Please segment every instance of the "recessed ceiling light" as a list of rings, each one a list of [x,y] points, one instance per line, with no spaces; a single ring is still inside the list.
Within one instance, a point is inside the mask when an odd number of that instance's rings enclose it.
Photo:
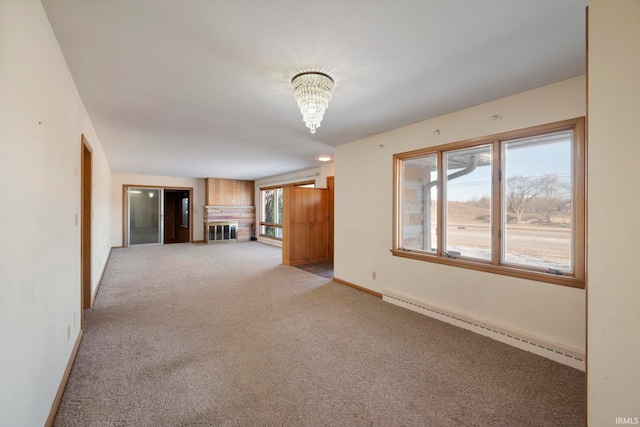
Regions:
[[[330,161],[332,160],[331,157],[327,156],[322,156],[318,158],[319,161],[324,162]]]

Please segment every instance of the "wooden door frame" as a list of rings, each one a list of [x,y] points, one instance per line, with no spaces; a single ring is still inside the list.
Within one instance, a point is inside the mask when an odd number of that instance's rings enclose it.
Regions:
[[[326,187],[328,190],[328,213],[329,217],[328,226],[328,234],[329,256],[329,260],[333,262],[334,258],[334,202],[335,180],[335,176],[328,176],[326,179]]]
[[[92,255],[92,154],[92,148],[84,134],[81,135],[81,174],[80,178],[81,184],[81,219],[80,217],[81,250],[81,309],[91,308],[93,300],[91,291],[92,287],[92,265],[91,261]],[[82,326],[82,314],[81,317],[81,328]]]

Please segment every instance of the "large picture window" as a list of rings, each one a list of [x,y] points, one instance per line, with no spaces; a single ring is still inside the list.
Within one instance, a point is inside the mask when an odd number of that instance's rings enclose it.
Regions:
[[[261,188],[260,192],[261,206],[260,235],[264,237],[268,237],[278,239],[282,239],[282,187],[272,187],[268,188]]]
[[[585,268],[585,162],[584,119],[580,118],[491,136],[394,155],[394,255],[577,287],[584,287]]]
[[[260,218],[260,236],[281,240],[283,236],[283,228],[282,224],[283,220],[283,186],[273,186],[269,187],[260,187],[260,194],[261,205]],[[315,180],[287,184],[284,186],[290,186],[310,188],[315,188]]]

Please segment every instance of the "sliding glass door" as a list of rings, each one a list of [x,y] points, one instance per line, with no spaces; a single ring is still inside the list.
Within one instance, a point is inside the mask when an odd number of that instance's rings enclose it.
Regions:
[[[126,246],[154,244],[163,244],[163,190],[158,188],[127,187],[127,202],[126,241]]]

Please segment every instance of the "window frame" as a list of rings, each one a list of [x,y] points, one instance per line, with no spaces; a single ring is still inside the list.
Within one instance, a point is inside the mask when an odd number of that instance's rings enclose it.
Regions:
[[[262,218],[264,205],[263,200],[263,192],[267,190],[274,190],[274,198],[279,188],[284,194],[284,188],[292,186],[295,187],[302,187],[315,188],[316,180],[308,180],[291,183],[259,187],[260,213],[260,218]],[[284,232],[282,223],[273,223],[260,220],[258,223],[259,227],[258,234],[261,237],[282,241],[283,237],[272,236],[262,233],[262,226],[268,226],[281,229],[281,234]],[[276,210],[274,213],[275,218],[279,217]],[[283,211],[280,215],[282,219]],[[274,203],[277,209],[277,203]]]
[[[407,258],[532,280],[583,289],[585,285],[586,271],[586,198],[587,187],[586,170],[587,160],[584,117],[572,119],[466,140],[394,154],[393,159],[393,204],[392,255]],[[536,136],[568,130],[572,131],[572,178],[573,182],[572,197],[573,204],[572,219],[573,231],[571,237],[573,272],[552,272],[548,269],[501,262],[503,217],[507,212],[507,207],[502,206],[502,193],[503,141]],[[403,161],[436,154],[438,168],[438,182],[442,184],[447,170],[442,170],[444,152],[476,147],[484,145],[492,145],[491,234],[492,238],[491,259],[487,261],[473,258],[458,257],[452,258],[443,253],[444,235],[444,197],[441,197],[443,186],[439,184],[436,213],[437,219],[437,241],[436,252],[431,252],[402,248],[403,192]]]
[[[272,236],[262,233],[263,226],[268,227],[278,228],[283,229],[283,224],[281,223],[261,221],[264,213],[264,192],[270,190],[274,190],[274,219],[278,219],[277,206],[277,193],[278,189],[283,192],[283,188],[282,184],[277,186],[268,186],[259,188],[260,194],[260,216],[261,220],[259,222],[259,236],[265,238],[282,241],[282,237]]]

